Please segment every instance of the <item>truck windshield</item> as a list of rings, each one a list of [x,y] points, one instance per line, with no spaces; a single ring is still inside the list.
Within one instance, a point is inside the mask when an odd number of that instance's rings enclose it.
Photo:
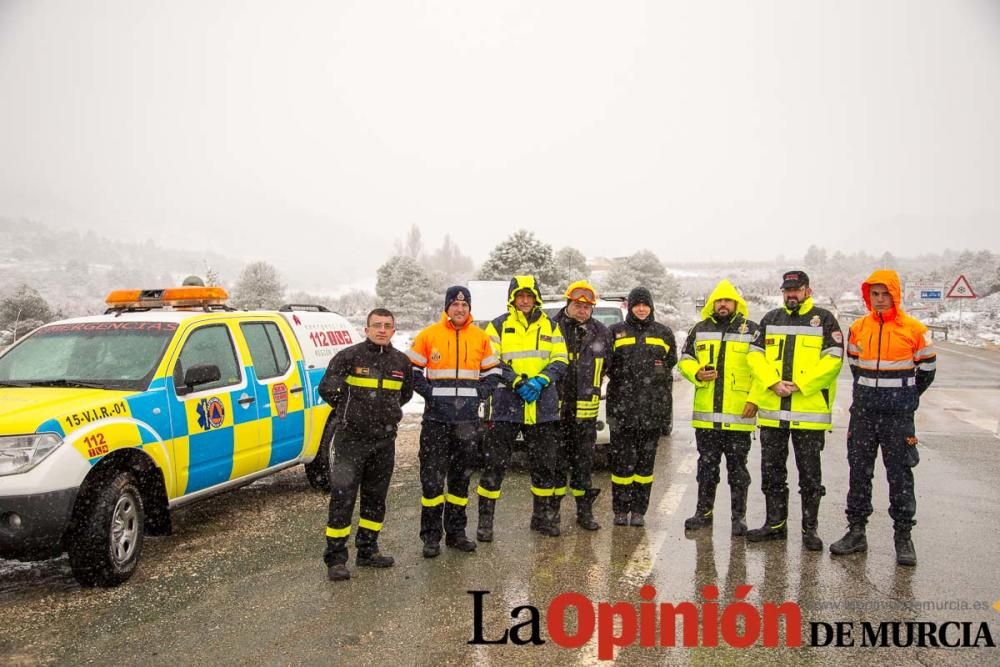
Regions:
[[[177,322],[90,322],[71,324],[55,324],[42,327],[0,356],[0,386],[35,386],[88,387],[119,390],[144,390],[149,384],[167,345],[178,328]]]

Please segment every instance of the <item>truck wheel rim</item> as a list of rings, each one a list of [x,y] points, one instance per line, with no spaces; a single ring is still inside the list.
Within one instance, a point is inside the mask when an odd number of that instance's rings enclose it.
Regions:
[[[136,500],[132,494],[126,492],[117,500],[112,519],[112,528],[111,543],[113,556],[116,563],[122,564],[128,561],[135,551],[140,528],[138,518],[138,510]]]

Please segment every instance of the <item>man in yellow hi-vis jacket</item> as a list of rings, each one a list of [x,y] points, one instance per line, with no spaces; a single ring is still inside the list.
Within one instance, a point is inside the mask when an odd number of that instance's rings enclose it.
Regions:
[[[731,533],[735,536],[745,535],[747,529],[745,518],[747,493],[750,483],[747,461],[755,419],[744,415],[754,373],[749,356],[750,347],[760,336],[758,324],[748,319],[747,304],[729,280],[721,280],[713,290],[702,311],[703,320],[695,325],[688,334],[678,367],[682,375],[695,385],[693,419],[699,457],[697,466],[698,498],[696,513],[685,521],[685,529],[693,530],[712,525],[716,488],[720,480],[719,469],[722,455],[726,454],[727,476],[731,494]]]
[[[483,471],[477,491],[484,498],[495,500],[499,498],[502,480],[517,433],[522,433],[528,447],[531,473],[531,488],[534,500],[531,528],[549,536],[559,536],[558,513],[559,496],[566,494],[559,456],[559,401],[555,383],[567,369],[568,357],[565,342],[557,325],[544,314],[538,281],[532,276],[513,276],[508,292],[508,313],[493,320],[486,329],[501,364],[501,383],[491,397],[487,409],[488,430],[484,443]]]

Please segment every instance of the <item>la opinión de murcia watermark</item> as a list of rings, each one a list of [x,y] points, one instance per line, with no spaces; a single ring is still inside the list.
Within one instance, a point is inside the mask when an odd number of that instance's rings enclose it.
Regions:
[[[735,601],[720,605],[718,587],[711,585],[702,587],[703,602],[658,602],[655,586],[645,585],[639,591],[640,602],[595,602],[581,593],[567,592],[556,596],[543,611],[529,604],[514,607],[509,613],[512,620],[507,627],[485,627],[485,612],[489,590],[469,590],[473,605],[473,635],[467,644],[539,646],[548,642],[542,636],[543,622],[549,640],[561,648],[576,649],[596,640],[597,657],[602,660],[614,659],[615,649],[638,646],[642,648],[748,647],[759,646],[770,648],[803,646],[802,609],[796,601],[766,602],[759,608],[746,601],[752,585],[738,585],[734,592]],[[944,622],[912,621],[858,622],[848,621],[808,622],[807,647],[922,647],[941,648],[996,647],[987,622],[952,621]]]

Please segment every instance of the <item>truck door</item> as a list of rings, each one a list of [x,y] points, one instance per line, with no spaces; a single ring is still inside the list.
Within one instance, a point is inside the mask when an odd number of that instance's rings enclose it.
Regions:
[[[303,384],[299,368],[277,323],[268,321],[256,322],[241,322],[240,327],[254,364],[248,373],[257,401],[260,419],[259,426],[263,457],[263,467],[270,467],[297,458],[302,452],[305,442],[305,420]]]
[[[197,326],[187,335],[173,364],[174,393],[171,404],[174,457],[177,465],[177,495],[187,494],[223,483],[259,469],[261,453],[258,443],[258,409],[256,398],[248,386],[234,343],[233,335],[226,323],[216,322]],[[189,387],[184,385],[185,373],[199,363],[217,366],[221,374],[218,380]]]

